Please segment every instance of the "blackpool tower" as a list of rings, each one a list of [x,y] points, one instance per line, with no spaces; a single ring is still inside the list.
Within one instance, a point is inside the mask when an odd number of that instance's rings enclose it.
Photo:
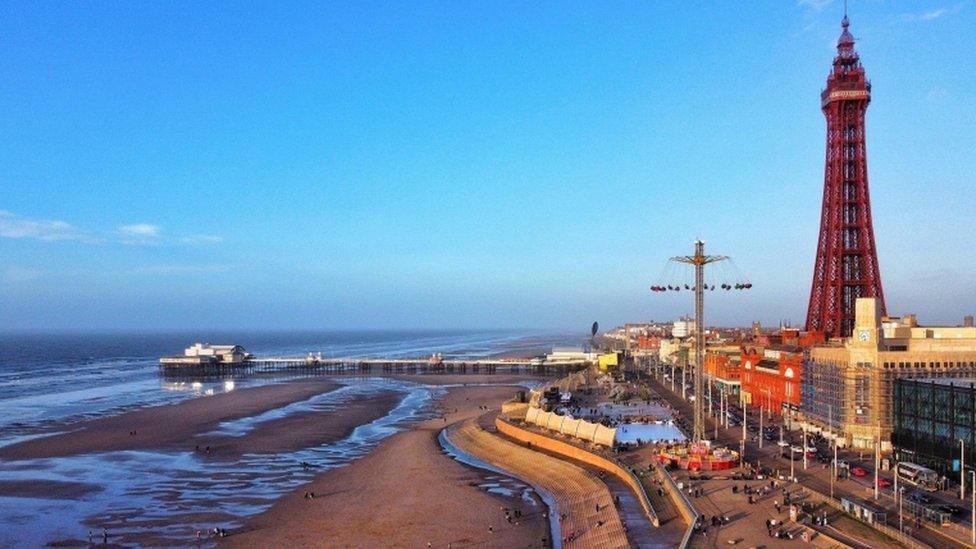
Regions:
[[[824,332],[828,337],[848,337],[852,335],[856,299],[860,297],[877,297],[880,302],[880,314],[886,314],[872,223],[867,172],[865,134],[865,114],[870,98],[871,87],[854,47],[854,39],[848,30],[849,21],[845,13],[832,69],[827,80],[827,87],[821,94],[822,108],[827,124],[826,154],[822,214],[806,324],[807,330]]]

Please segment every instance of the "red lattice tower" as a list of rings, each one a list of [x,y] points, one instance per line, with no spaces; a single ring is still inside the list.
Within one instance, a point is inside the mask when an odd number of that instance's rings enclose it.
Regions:
[[[821,94],[822,106],[827,122],[826,160],[821,223],[806,325],[807,330],[824,332],[829,336],[850,337],[853,328],[855,305],[857,297],[876,297],[880,299],[881,314],[886,314],[884,298],[880,277],[871,214],[867,173],[865,134],[865,114],[870,98],[871,87],[854,47],[854,39],[848,30],[849,22],[845,13],[832,71],[828,77],[827,87]]]

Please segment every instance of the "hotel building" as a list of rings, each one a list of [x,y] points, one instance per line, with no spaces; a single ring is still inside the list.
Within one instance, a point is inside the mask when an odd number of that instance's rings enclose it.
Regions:
[[[894,420],[893,400],[895,379],[976,378],[976,327],[924,327],[917,324],[914,314],[899,318],[882,318],[877,298],[859,298],[856,303],[854,328],[852,337],[811,348],[803,366],[801,393],[802,418],[814,427],[836,434],[839,444],[871,449],[879,440],[883,451],[890,451]]]

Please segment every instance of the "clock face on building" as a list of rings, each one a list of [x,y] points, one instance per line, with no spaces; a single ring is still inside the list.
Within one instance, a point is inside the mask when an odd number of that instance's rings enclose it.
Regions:
[[[869,341],[870,337],[870,332],[867,330],[860,330],[858,334],[858,337],[860,341],[865,342]]]

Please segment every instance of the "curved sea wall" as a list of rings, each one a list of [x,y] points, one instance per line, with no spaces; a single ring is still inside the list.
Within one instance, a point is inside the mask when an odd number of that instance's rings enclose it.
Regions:
[[[520,428],[500,418],[496,418],[495,423],[499,432],[511,438],[526,444],[597,467],[617,477],[627,484],[636,496],[651,523],[656,527],[660,526],[660,522],[642,485],[631,471],[618,464],[603,457],[573,445],[536,433]],[[530,414],[532,409],[537,410],[537,408],[530,408]]]

